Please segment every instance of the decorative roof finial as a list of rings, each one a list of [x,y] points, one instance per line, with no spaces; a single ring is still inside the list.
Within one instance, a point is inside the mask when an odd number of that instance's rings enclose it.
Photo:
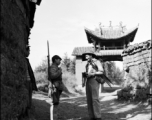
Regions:
[[[108,27],[112,27],[112,21],[110,21],[110,26]]]
[[[138,26],[139,28],[139,24],[138,22]]]
[[[100,21],[99,24],[99,28],[101,28],[102,23]]]
[[[120,21],[120,27],[122,27],[122,21]]]
[[[124,32],[126,28],[127,27],[122,25],[122,20],[120,23],[120,28],[122,29],[122,33],[124,33]]]
[[[102,23],[100,21],[99,26],[100,34],[103,35],[102,30],[102,26],[101,25]]]

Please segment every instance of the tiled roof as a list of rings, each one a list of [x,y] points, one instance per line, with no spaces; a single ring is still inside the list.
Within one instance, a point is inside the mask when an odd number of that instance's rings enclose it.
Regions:
[[[151,49],[152,48],[152,44],[151,40],[146,40],[148,41],[145,41],[141,43],[137,43],[133,45],[129,46],[129,47],[123,50],[122,56],[125,56],[130,54],[134,54],[141,51]]]
[[[98,56],[112,56],[121,55],[123,50],[99,50],[101,51],[94,53]],[[80,56],[84,53],[90,52],[94,51],[94,48],[92,47],[75,47],[72,54],[74,56]]]
[[[84,53],[90,52],[94,52],[94,47],[75,47],[72,54],[74,56],[80,56]]]
[[[135,27],[129,30],[124,29],[122,32],[122,28],[118,27],[102,27],[101,30],[97,29],[95,31],[87,29],[86,27],[85,30],[85,31],[87,35],[89,43],[91,42],[90,39],[91,36],[101,40],[109,40],[113,39],[114,40],[129,36],[130,35],[134,35],[131,37],[134,37],[138,29],[138,26]]]
[[[123,51],[124,50],[100,50],[100,52],[97,52],[96,55],[99,56],[112,56],[121,55]]]
[[[121,36],[125,33],[122,32],[122,28],[118,27],[102,27],[101,29],[97,29],[94,31],[87,30],[93,33],[94,35],[104,38],[116,38]]]

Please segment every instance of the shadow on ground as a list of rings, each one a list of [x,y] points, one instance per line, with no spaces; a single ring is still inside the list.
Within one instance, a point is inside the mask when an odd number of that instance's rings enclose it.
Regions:
[[[113,99],[110,99],[111,96],[102,96],[101,98],[100,96],[101,106],[101,113],[103,120],[151,120],[151,106],[148,106],[141,103],[130,103],[119,101],[115,99],[114,99],[114,95],[113,98]],[[59,119],[57,120],[89,120],[88,115],[86,100],[86,97],[80,96],[82,97],[78,97],[68,98],[67,97],[61,98],[60,104],[58,110],[58,112],[55,108],[54,111],[55,113],[59,113]],[[33,103],[35,107],[35,116],[36,120],[50,120],[49,109],[50,109],[50,105],[48,101],[49,99],[51,99],[44,95],[41,96],[33,98]],[[136,119],[137,116],[141,118],[141,119]],[[144,119],[143,119],[140,117],[144,115]],[[141,116],[139,116],[140,114]]]

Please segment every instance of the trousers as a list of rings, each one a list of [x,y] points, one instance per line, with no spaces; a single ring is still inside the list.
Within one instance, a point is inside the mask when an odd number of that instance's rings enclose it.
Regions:
[[[96,81],[94,77],[90,77],[92,78],[88,78],[86,84],[86,93],[87,103],[89,116],[91,119],[94,118],[101,118],[100,102],[99,99],[99,86],[100,84]]]

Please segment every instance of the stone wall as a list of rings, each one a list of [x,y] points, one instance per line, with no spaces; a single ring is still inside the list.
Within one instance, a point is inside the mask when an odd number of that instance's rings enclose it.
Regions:
[[[142,100],[147,99],[147,93],[151,92],[150,91],[151,75],[151,55],[152,46],[151,44],[151,40],[149,40],[144,42],[130,46],[124,50],[122,54],[123,60],[123,66],[125,71],[124,84],[124,88],[123,90],[119,92],[118,96],[126,99],[135,99]]]
[[[1,119],[4,120],[21,120],[21,119],[25,112],[27,106],[28,98],[28,92],[25,86],[26,78],[26,65],[25,54],[26,46],[28,43],[28,38],[30,33],[30,29],[32,28],[34,22],[32,18],[33,18],[34,14],[30,14],[35,12],[33,8],[34,4],[30,2],[28,1],[30,0],[1,0],[1,28],[0,26],[1,34],[1,86]]]

